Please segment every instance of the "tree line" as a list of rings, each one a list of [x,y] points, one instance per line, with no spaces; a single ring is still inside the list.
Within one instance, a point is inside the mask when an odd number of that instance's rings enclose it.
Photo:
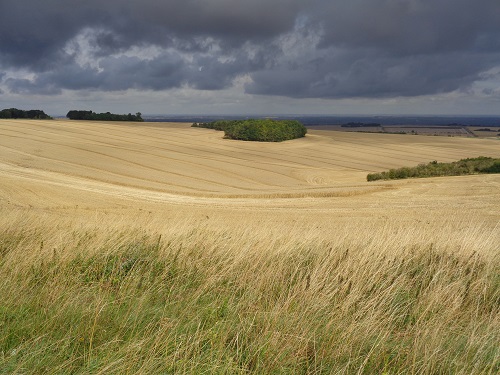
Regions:
[[[67,113],[66,117],[72,120],[85,120],[108,121],[124,121],[143,122],[142,114],[138,112],[134,115],[130,113],[128,114],[114,114],[109,112],[103,113],[96,113],[92,111],[82,110],[71,110]],[[23,110],[15,108],[8,108],[0,111],[0,119],[51,119],[53,118],[41,110]]]
[[[249,141],[274,142],[279,142],[304,137],[307,132],[306,127],[298,121],[294,120],[253,119],[245,120],[222,120],[205,123],[193,123],[191,127],[197,127],[213,129],[225,132],[224,138]]]
[[[141,116],[141,112],[138,112],[134,115],[130,113],[122,115],[118,114],[114,114],[109,112],[103,113],[96,113],[92,111],[80,110],[71,110],[67,113],[66,117],[72,120],[83,120],[106,121],[121,121],[140,122],[144,121]]]
[[[3,119],[53,119],[49,115],[45,114],[45,112],[41,110],[22,110],[15,108],[11,108],[7,109],[0,110],[0,118]]]
[[[455,176],[477,174],[483,174],[500,173],[500,158],[482,157],[462,159],[458,161],[449,163],[440,163],[435,161],[425,164],[421,164],[415,167],[405,167],[397,169],[391,169],[385,172],[368,174],[367,181],[399,179],[430,177],[449,176]]]

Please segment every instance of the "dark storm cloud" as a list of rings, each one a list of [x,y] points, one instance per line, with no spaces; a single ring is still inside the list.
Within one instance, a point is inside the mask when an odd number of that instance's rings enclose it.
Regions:
[[[447,51],[477,49],[480,38],[488,35],[498,41],[500,26],[500,2],[496,0],[437,0],[433,1],[417,0],[350,0],[348,1],[321,1],[322,5],[314,10],[315,20],[323,25],[325,33],[320,46],[346,46],[350,48],[363,47],[377,48],[388,53],[399,55],[404,54],[414,55],[419,54],[441,53]]]
[[[230,87],[237,76],[248,75],[252,81],[245,87],[248,93],[306,98],[379,97],[410,96],[448,92],[469,87],[488,70],[500,65],[500,2],[496,0],[277,0],[162,0],[85,0],[0,0],[0,68],[6,71],[20,69],[34,73],[34,77],[3,79],[10,92],[22,93],[57,94],[63,89],[114,91],[130,89],[147,90],[163,90],[187,85],[196,89],[215,90]],[[141,51],[150,47],[158,48],[150,57],[127,53],[134,49]]]
[[[476,53],[456,53],[399,57],[380,56],[373,52],[357,51],[344,56],[332,55],[312,61],[306,61],[291,68],[287,66],[279,66],[273,69],[256,72],[252,75],[253,82],[247,85],[247,92],[254,94],[280,95],[301,98],[313,97],[322,98],[343,98],[364,97],[368,98],[424,95],[450,92],[468,86],[484,76],[479,73],[498,63],[498,55],[486,57]]]
[[[66,42],[84,28],[102,28],[110,31],[100,34],[96,41],[104,51],[115,52],[117,48],[122,48],[141,43],[150,44],[169,45],[173,36],[185,40],[187,45],[193,45],[189,40],[195,37],[208,35],[220,38],[227,43],[240,43],[245,40],[262,39],[272,37],[293,27],[301,0],[254,0],[250,2],[237,0],[105,0],[43,0],[0,0],[0,51],[4,58],[14,63],[33,67],[46,57],[53,56],[63,47]]]
[[[123,56],[102,58],[98,68],[93,68],[87,65],[82,66],[74,62],[70,64],[62,64],[58,68],[37,74],[35,79],[7,79],[6,83],[11,92],[19,94],[36,94],[55,95],[60,94],[62,89],[78,90],[120,91],[129,89],[148,90],[153,90],[157,91],[189,85],[198,89],[211,90],[217,90],[229,86],[233,78],[245,72],[247,61],[232,60],[227,62],[220,62],[210,58],[194,58],[189,64],[178,54],[174,52],[162,54],[153,59],[144,60],[137,57],[131,57]]]

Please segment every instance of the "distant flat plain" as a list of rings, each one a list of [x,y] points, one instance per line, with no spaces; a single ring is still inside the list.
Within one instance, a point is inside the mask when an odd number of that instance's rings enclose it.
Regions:
[[[305,138],[281,143],[255,143],[223,139],[221,132],[206,129],[192,128],[186,123],[148,123],[134,124],[101,122],[1,120],[0,128],[0,208],[4,210],[29,209],[44,213],[76,217],[105,212],[122,217],[142,215],[161,218],[184,216],[190,218],[212,217],[259,221],[263,219],[296,222],[312,225],[331,224],[340,221],[346,224],[352,220],[438,221],[451,215],[467,219],[474,217],[495,226],[499,219],[500,175],[486,175],[406,180],[367,183],[365,174],[405,166],[413,166],[435,160],[448,163],[462,158],[482,156],[500,157],[500,142],[493,139],[376,134],[311,130]]]

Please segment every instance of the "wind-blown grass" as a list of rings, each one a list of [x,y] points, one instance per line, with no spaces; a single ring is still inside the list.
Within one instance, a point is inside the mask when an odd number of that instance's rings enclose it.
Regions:
[[[365,236],[341,231],[327,239],[287,231],[280,235],[262,228],[217,229],[200,224],[176,223],[158,232],[123,227],[75,226],[46,222],[42,225],[25,218],[3,219],[0,229],[0,373],[74,373],[78,374],[167,373],[299,373],[328,374],[419,373],[495,374],[500,370],[500,264],[498,256],[498,234],[487,231],[479,224],[466,228],[450,220],[437,230],[417,230],[395,226],[366,228]]]

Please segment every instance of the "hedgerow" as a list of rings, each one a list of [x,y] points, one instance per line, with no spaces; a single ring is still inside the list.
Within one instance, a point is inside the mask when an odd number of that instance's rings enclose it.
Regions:
[[[458,161],[449,163],[440,163],[435,161],[425,164],[421,164],[415,167],[405,167],[397,169],[390,169],[389,171],[378,173],[372,173],[367,175],[367,181],[418,178],[446,176],[454,176],[478,174],[500,173],[500,159],[496,158],[486,157],[481,156],[476,158],[470,158],[462,159]]]

